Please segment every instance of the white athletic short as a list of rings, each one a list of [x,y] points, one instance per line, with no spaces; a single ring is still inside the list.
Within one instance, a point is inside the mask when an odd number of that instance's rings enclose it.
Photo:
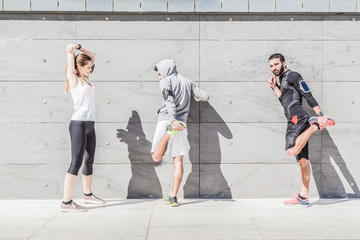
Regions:
[[[186,127],[184,130],[179,132],[173,137],[169,140],[167,147],[166,154],[170,154],[171,152],[172,157],[175,157],[183,155],[185,158],[187,155],[188,150],[187,137],[188,133]],[[166,129],[170,121],[161,121],[157,123],[157,124],[153,140],[151,152],[153,153],[155,148],[164,136],[166,132]]]

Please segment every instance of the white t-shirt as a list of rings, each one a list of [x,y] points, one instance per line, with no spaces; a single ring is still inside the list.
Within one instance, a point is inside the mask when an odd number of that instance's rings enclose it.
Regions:
[[[74,107],[74,112],[72,116],[71,120],[86,121],[95,121],[95,104],[94,87],[88,83],[85,78],[82,85],[80,81],[77,87],[70,90],[74,102],[73,109]]]

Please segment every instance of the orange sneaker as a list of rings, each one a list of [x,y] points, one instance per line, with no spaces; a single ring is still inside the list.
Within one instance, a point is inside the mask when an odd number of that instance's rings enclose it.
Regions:
[[[319,125],[321,131],[324,127],[325,126],[320,125],[318,119],[318,117],[312,117],[308,120],[310,125],[312,125],[316,123],[318,124],[316,125]],[[334,119],[328,116],[326,116],[326,117],[328,121],[328,126],[334,126],[335,124],[335,123]]]
[[[309,200],[307,197],[305,200],[303,200],[300,198],[300,194],[297,195],[297,196],[290,200],[284,201],[284,204],[288,206],[303,206],[308,207],[310,205]]]

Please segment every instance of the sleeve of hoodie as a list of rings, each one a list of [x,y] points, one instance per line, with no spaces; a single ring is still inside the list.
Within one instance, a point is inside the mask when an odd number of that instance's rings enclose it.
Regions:
[[[318,105],[317,101],[315,99],[312,94],[310,89],[305,81],[299,73],[295,72],[293,72],[289,73],[293,75],[289,76],[289,83],[296,89],[297,89],[301,96],[305,98],[309,105],[313,108]]]
[[[167,111],[169,115],[169,119],[171,122],[175,120],[176,118],[176,106],[174,102],[174,95],[172,90],[171,89],[170,83],[168,80],[164,79],[162,80],[160,80],[160,86],[161,92],[165,106],[165,108]]]
[[[209,96],[207,92],[202,90],[198,87],[197,86],[194,82],[191,81],[191,85],[192,91],[194,95],[195,100],[198,101],[203,101],[205,102],[209,100]]]

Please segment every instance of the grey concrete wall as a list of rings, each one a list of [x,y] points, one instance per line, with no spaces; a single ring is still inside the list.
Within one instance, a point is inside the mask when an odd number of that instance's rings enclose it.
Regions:
[[[360,11],[359,6],[359,0],[274,0],[45,0],[3,0],[0,2],[1,10],[9,12],[16,11],[21,11],[25,12],[29,11],[36,12],[52,11],[55,12],[59,11],[64,12],[131,12],[136,13],[146,12],[193,13],[286,13],[307,13],[311,12],[320,13],[355,13]]]
[[[185,171],[180,197],[290,197],[299,190],[300,182],[299,169],[295,160],[284,153],[284,139],[286,123],[282,108],[266,82],[271,75],[267,60],[270,53],[281,52],[287,57],[287,64],[293,70],[300,72],[308,82],[325,113],[337,119],[336,126],[315,134],[310,140],[310,157],[313,173],[311,181],[310,196],[335,197],[360,196],[358,185],[360,181],[360,117],[359,102],[360,49],[359,14],[340,16],[328,14],[292,15],[282,14],[259,15],[223,14],[146,14],[32,13],[9,13],[11,4],[27,4],[31,1],[5,1],[0,14],[0,147],[1,198],[61,198],[63,189],[63,179],[70,162],[70,145],[68,125],[72,112],[72,96],[64,95],[66,55],[65,48],[68,43],[79,43],[97,53],[96,69],[91,78],[96,88],[97,130],[97,144],[93,191],[103,197],[162,197],[171,190],[173,169],[172,160],[167,156],[161,164],[154,164],[151,159],[150,150],[157,118],[156,113],[161,101],[156,74],[151,69],[162,58],[174,58],[182,74],[199,82],[202,88],[210,93],[210,103],[198,103],[193,100],[189,120],[189,157],[185,159]],[[77,1],[58,0],[47,6],[44,11],[60,11],[63,3],[80,5],[70,8],[85,12],[85,7]],[[254,9],[266,6],[255,0],[246,2]],[[227,3],[234,4],[239,1],[223,0],[220,10],[224,11]],[[300,4],[303,10],[290,10],[294,12],[305,11],[308,1],[303,0]],[[78,182],[75,196],[80,196],[82,183]],[[193,1],[187,1],[189,5],[178,5],[190,11]],[[216,5],[203,5],[201,0],[196,6],[211,8]],[[110,1],[115,9],[122,1]],[[168,0],[166,5],[169,9],[175,1]],[[95,1],[87,1],[87,12],[91,6]],[[145,0],[141,6],[155,6]],[[31,7],[39,6],[36,1],[32,0]],[[104,10],[111,6],[103,1]],[[328,1],[318,1],[329,6]]]

